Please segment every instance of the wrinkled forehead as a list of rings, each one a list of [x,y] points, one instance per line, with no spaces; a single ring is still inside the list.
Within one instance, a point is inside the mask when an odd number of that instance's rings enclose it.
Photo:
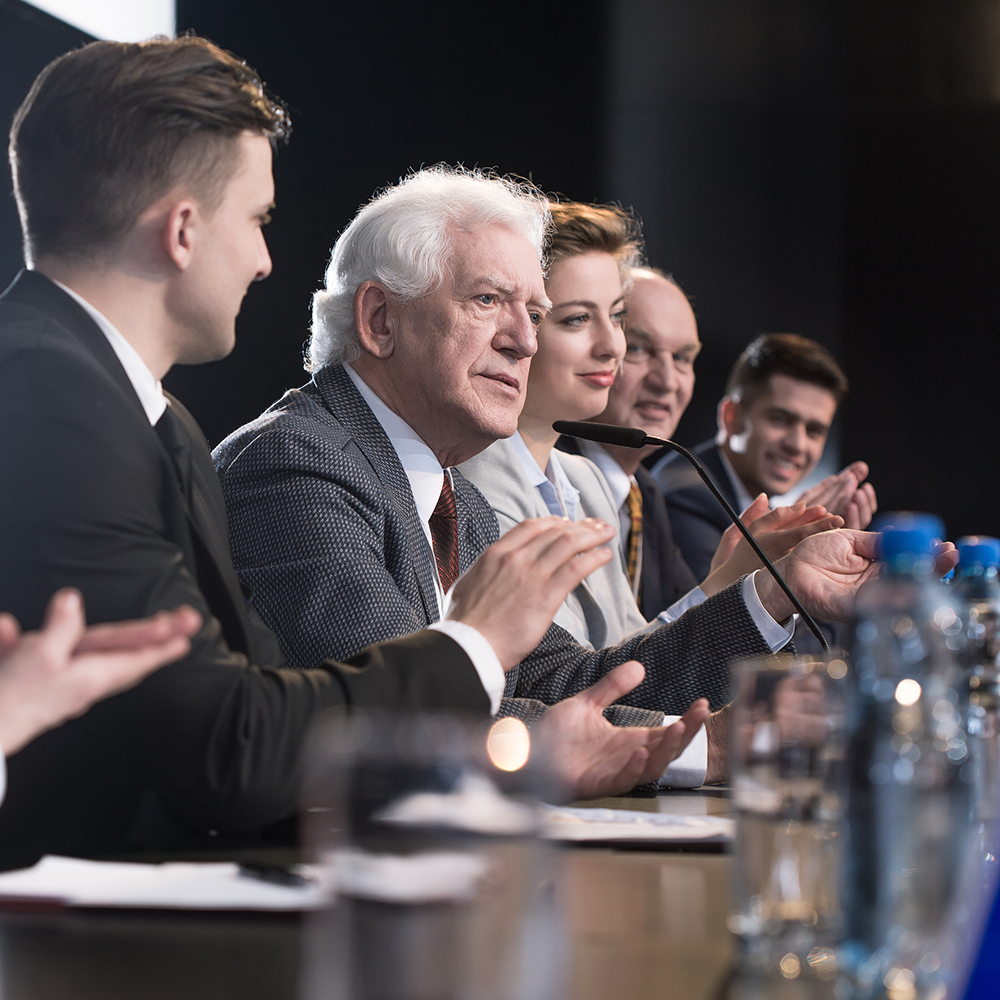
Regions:
[[[505,226],[491,225],[473,230],[452,228],[448,234],[450,245],[447,261],[447,274],[458,287],[485,280],[502,291],[532,300],[545,297],[542,266],[536,249],[528,238]]]

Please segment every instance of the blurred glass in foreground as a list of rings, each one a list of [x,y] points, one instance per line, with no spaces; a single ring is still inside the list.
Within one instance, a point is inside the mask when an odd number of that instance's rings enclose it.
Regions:
[[[565,947],[556,901],[558,850],[538,840],[538,798],[545,792],[541,770],[530,765],[530,736],[521,722],[509,718],[488,726],[443,715],[411,716],[354,712],[350,717],[334,713],[314,733],[305,792],[305,835],[324,877],[335,883],[337,897],[332,909],[312,917],[307,931],[302,996],[308,1000],[549,1000],[563,994]]]
[[[741,940],[741,969],[785,980],[802,978],[832,981],[838,972],[835,946],[842,926],[837,883],[844,784],[844,700],[847,665],[842,658],[778,656],[739,662],[734,669],[735,697],[731,746],[733,797],[737,818],[734,866],[734,909],[728,926]]]

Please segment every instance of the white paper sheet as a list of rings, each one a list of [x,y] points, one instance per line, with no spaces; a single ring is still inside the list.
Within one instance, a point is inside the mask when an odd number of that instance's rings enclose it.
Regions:
[[[327,905],[331,891],[321,882],[289,887],[273,884],[241,875],[236,863],[181,863],[147,864],[103,862],[47,855],[31,868],[0,874],[0,902],[47,902],[73,907],[113,907],[227,910],[294,911],[316,909]]]
[[[733,839],[735,825],[732,819],[716,816],[681,815],[646,811],[599,808],[576,808],[545,806],[543,818],[543,836],[553,840],[579,842],[592,841],[646,841],[677,842],[693,841],[704,842],[727,842]]]

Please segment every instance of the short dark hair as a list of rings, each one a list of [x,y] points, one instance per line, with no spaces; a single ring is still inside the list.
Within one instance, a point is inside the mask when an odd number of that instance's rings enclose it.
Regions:
[[[219,204],[238,149],[234,140],[246,130],[264,135],[274,144],[288,136],[291,125],[284,107],[266,92],[255,71],[232,54],[197,36],[185,36],[175,39],[157,38],[144,43],[95,42],[60,56],[41,71],[14,117],[10,135],[9,153],[24,242],[25,259],[29,264],[44,254],[76,259],[110,247],[128,232],[142,212],[183,181],[211,212]]]
[[[640,225],[634,216],[615,205],[597,205],[568,201],[560,201],[550,198],[549,205],[552,221],[547,248],[547,258],[550,265],[573,256],[595,251],[608,253],[617,261],[624,274],[630,268],[639,264],[642,257],[643,244]]]
[[[751,403],[766,391],[771,377],[778,374],[816,385],[830,392],[838,406],[849,389],[847,378],[829,351],[816,342],[795,334],[781,333],[763,335],[755,339],[741,354],[730,373],[726,393],[735,401],[747,404]]]

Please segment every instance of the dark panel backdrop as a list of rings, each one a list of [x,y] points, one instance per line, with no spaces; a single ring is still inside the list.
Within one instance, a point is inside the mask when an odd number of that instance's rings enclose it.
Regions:
[[[292,109],[293,136],[276,160],[277,211],[267,233],[274,264],[273,276],[249,293],[238,328],[238,347],[231,358],[217,366],[176,371],[169,382],[182,398],[192,400],[212,442],[256,414],[285,388],[303,382],[302,349],[309,322],[310,295],[320,285],[331,245],[361,203],[411,168],[442,161],[498,168],[530,177],[547,189],[559,188],[577,198],[592,199],[603,194],[604,115],[600,112],[608,64],[604,4],[596,0],[575,4],[569,18],[563,5],[516,0],[496,6],[446,0],[431,4],[382,3],[358,4],[274,3],[256,0],[241,4],[235,17],[233,4],[216,0],[180,0],[178,27],[191,28],[246,58]]]
[[[652,262],[672,271],[694,300],[706,345],[694,402],[677,435],[688,444],[710,434],[725,372],[742,346],[760,331],[793,330],[821,340],[841,356],[854,385],[840,427],[841,458],[870,460],[884,505],[929,508],[945,515],[951,533],[1000,531],[996,494],[994,381],[998,358],[1000,211],[1000,0],[632,0],[586,0],[571,6],[551,0],[517,0],[486,6],[443,0],[435,5],[375,2],[364,5],[179,0],[178,21],[246,57],[291,107],[295,134],[275,162],[279,204],[268,237],[275,266],[271,279],[251,289],[238,324],[238,347],[224,363],[173,372],[168,385],[191,405],[213,443],[305,377],[300,366],[312,292],[319,286],[330,246],[359,204],[411,167],[442,160],[500,167],[578,199],[621,200],[644,219]],[[6,119],[45,60],[83,38],[13,0],[0,0],[0,108]],[[0,217],[0,264],[12,275],[19,250],[9,198]]]

